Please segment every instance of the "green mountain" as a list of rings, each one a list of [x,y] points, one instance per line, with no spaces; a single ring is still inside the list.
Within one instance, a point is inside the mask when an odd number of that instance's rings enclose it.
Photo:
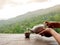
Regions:
[[[45,9],[42,9],[31,12],[28,12],[22,15],[16,17],[8,20],[9,22],[12,21],[10,22],[22,21],[28,18],[30,18],[40,15],[42,15],[50,13],[60,13],[60,5],[59,5]]]
[[[7,23],[8,24],[15,23],[16,22],[20,22],[28,18],[30,18],[40,15],[42,15],[50,13],[60,13],[60,5],[59,5],[45,9],[42,9],[31,12],[28,12],[22,15],[17,16],[17,17],[6,20],[0,20],[0,25],[3,24]]]
[[[46,9],[40,9],[40,10],[37,10],[32,12],[29,12],[22,15],[20,15],[14,18],[12,18],[7,20],[0,20],[0,33],[23,33],[24,31],[26,31],[27,28],[32,28],[34,26],[38,24],[43,23],[44,21],[60,21],[60,5],[57,5],[49,8],[46,8]],[[59,29],[58,30],[59,30]],[[59,31],[58,31],[59,32]]]

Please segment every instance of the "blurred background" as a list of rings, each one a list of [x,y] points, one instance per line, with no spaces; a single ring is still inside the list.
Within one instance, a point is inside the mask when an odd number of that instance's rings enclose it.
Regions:
[[[0,33],[23,33],[28,30],[26,29],[28,28],[30,28],[28,29],[33,28],[33,26],[40,24],[41,24],[46,21],[55,21],[60,22],[60,0],[0,0]],[[54,29],[59,33],[60,33],[60,29]]]

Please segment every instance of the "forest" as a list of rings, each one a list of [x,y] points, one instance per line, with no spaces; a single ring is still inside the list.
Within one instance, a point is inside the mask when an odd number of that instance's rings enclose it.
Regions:
[[[59,22],[60,20],[60,13],[59,12],[55,13],[50,12],[50,13],[45,14],[41,15],[35,15],[37,16],[31,15],[34,16],[30,18],[26,18],[24,21],[12,23],[13,24],[4,25],[0,27],[0,33],[19,33],[20,34],[25,32],[25,30],[26,32],[28,27],[29,29],[34,28],[32,27],[39,24],[43,24],[43,22],[48,21],[55,21]],[[60,33],[60,29],[54,29],[59,33]],[[24,19],[24,18],[23,17],[23,19]]]

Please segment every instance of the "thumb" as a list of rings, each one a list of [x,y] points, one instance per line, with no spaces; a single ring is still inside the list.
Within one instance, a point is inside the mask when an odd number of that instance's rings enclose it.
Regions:
[[[39,33],[41,35],[47,30],[44,30]]]

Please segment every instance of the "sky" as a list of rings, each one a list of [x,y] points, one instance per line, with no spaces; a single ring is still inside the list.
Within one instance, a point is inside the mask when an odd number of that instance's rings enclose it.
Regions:
[[[48,8],[56,5],[60,4],[60,0],[0,0],[0,20],[6,20],[10,18],[16,17],[16,16],[24,14],[31,11],[35,11],[35,10]]]

